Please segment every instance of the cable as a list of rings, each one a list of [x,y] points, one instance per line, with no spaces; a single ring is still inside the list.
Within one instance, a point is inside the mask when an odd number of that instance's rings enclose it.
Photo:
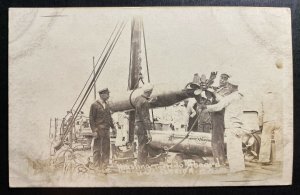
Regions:
[[[168,148],[164,148],[165,151],[170,151],[168,150],[172,149],[181,143],[187,138],[188,138],[189,135],[195,125],[197,121],[199,121],[201,113],[202,113],[203,109],[201,109],[200,114],[197,109],[196,111],[198,115],[197,119],[196,119],[192,125],[183,139],[174,145]],[[207,98],[203,104],[204,106],[207,102]]]
[[[107,58],[106,58],[104,63],[106,64],[107,61],[109,57],[112,52],[112,51],[114,48],[116,44],[119,39],[119,38],[125,27],[127,23],[124,24],[124,22],[122,23],[123,25],[123,27],[121,27],[121,31],[120,32],[117,36],[117,38],[113,45],[111,50],[110,50]],[[97,76],[96,80],[97,80],[99,76],[103,69],[103,67],[102,67],[99,74]]]
[[[150,83],[150,77],[149,68],[147,54],[146,42],[144,28],[143,21],[142,23],[143,36],[144,44],[145,53],[146,65],[147,71],[148,83]],[[154,128],[154,116],[153,109],[151,109],[152,119],[152,124]]]
[[[61,141],[57,147],[57,148],[62,146],[60,145],[64,144],[62,143],[65,138],[67,134],[70,131],[71,127],[70,129],[70,124],[74,122],[77,116],[79,110],[82,108],[83,104],[87,98],[88,97],[86,97],[90,90],[90,88],[93,84],[95,81],[95,77],[94,77],[87,90],[86,93],[85,93],[83,98],[79,104],[75,112],[75,116],[73,117],[71,121],[68,125],[67,129],[64,133],[62,137]],[[101,64],[99,66],[97,72],[98,75],[99,71],[104,64],[104,59],[103,59]],[[107,57],[107,54],[109,50],[108,50],[104,58]],[[110,49],[113,43],[112,41],[110,48],[108,49]]]
[[[107,52],[98,68],[98,69],[95,76],[97,77],[97,78],[94,77],[87,90],[85,94],[84,95],[84,96],[75,112],[76,114],[77,115],[73,118],[76,118],[78,114],[78,111],[80,111],[88,96],[95,82],[96,81],[104,66],[113,48],[112,46],[115,45],[116,42],[115,42],[118,35],[119,34],[117,34],[112,43],[111,44],[111,45],[107,51]],[[120,33],[120,31],[122,27],[122,26],[121,26],[118,33]],[[122,25],[125,23],[123,21]]]
[[[111,38],[115,31],[117,26],[118,26],[119,22],[118,22],[115,27],[108,40],[103,50],[102,49],[102,53],[100,55],[100,57],[99,57],[95,66],[96,69],[97,66],[99,61],[103,54],[106,49],[107,46],[111,39]],[[84,86],[81,91],[74,103],[71,109],[72,110],[77,102],[82,93],[91,77],[93,74],[93,70],[90,75],[84,85]]]
[[[203,110],[202,109],[200,113],[198,113],[198,115],[197,119],[196,119],[191,127],[188,131],[184,138],[180,141],[174,145],[168,148],[164,148],[164,150],[169,151],[171,149],[172,149],[181,143],[187,138],[188,138],[189,135],[196,123],[200,118],[200,116]]]
[[[114,39],[106,53],[106,54],[102,60],[102,61],[98,68],[95,77],[96,75],[96,78],[94,77],[91,82],[83,98],[79,104],[70,123],[69,123],[66,131],[63,135],[61,139],[61,142],[54,148],[58,149],[61,147],[63,143],[62,143],[65,138],[67,134],[70,130],[71,129],[70,126],[74,123],[77,116],[79,112],[83,106],[90,93],[93,86],[95,82],[98,78],[104,67],[109,57],[123,30],[125,26],[124,22],[123,21]]]
[[[129,70],[128,82],[128,86],[127,90],[130,90],[130,86],[129,85],[131,76],[131,72],[130,69],[131,71],[132,56],[132,46],[131,44],[130,51],[130,55]],[[131,42],[133,38],[133,22],[135,21],[132,21],[131,26]]]
[[[147,54],[146,41],[145,39],[144,26],[142,21],[143,38],[144,42],[145,55],[146,63],[147,70],[148,82],[150,83],[149,69],[148,62]]]

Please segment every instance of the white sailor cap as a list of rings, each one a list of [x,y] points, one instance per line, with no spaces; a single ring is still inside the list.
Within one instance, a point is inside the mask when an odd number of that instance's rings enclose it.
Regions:
[[[143,87],[142,87],[144,92],[149,92],[153,90],[153,85],[149,83],[145,83],[147,84],[143,85]]]
[[[240,80],[235,77],[231,77],[229,81],[230,84],[238,86],[240,85]]]

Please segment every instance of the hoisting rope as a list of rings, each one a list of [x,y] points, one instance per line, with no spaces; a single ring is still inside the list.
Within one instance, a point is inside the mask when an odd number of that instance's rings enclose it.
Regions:
[[[164,150],[157,155],[153,157],[149,157],[147,158],[154,159],[160,157],[163,153],[167,154],[170,150],[174,148],[180,144],[189,137],[189,135],[194,127],[196,123],[200,118],[200,116],[203,110],[200,111],[200,114],[198,111],[197,109],[196,113],[197,111],[198,116],[197,118],[192,125],[185,136],[186,137],[184,137],[178,142],[172,146],[168,148],[166,147],[161,148]],[[150,142],[148,144],[152,142],[150,140]]]
[[[183,139],[179,141],[179,142],[172,146],[168,148],[162,148],[167,152],[172,149],[176,147],[176,146],[180,144],[186,139],[190,136],[189,135],[194,127],[197,121],[199,121],[200,117],[201,114],[203,110],[202,109],[199,114],[198,109],[196,112],[198,115],[197,119],[196,119],[190,128],[185,136],[186,137],[181,138]]]
[[[200,114],[197,108],[196,112],[198,115],[197,119],[196,119],[191,127],[188,131],[184,138],[174,145],[168,148],[167,147],[163,148],[167,153],[170,149],[172,149],[181,143],[186,139],[188,138],[191,131],[195,125],[197,121],[199,121],[201,113],[203,112],[203,109],[201,109]],[[214,78],[212,77],[210,77],[208,81],[208,85],[211,85],[213,82]],[[185,87],[185,90],[189,89],[187,88],[192,86],[189,86],[194,83],[192,82],[188,83]],[[208,100],[207,98],[201,105],[206,105]],[[215,77],[217,73],[218,72],[215,72]]]
[[[150,81],[149,69],[148,62],[147,53],[146,42],[145,35],[143,21],[142,23],[143,37],[144,43],[145,55],[146,63],[147,71],[148,81],[150,84]]]
[[[143,21],[142,23],[143,37],[144,43],[145,55],[146,63],[147,71],[148,83],[150,83],[150,77],[149,68],[147,55],[147,51],[146,42],[144,28]],[[152,123],[154,129],[154,116],[153,109],[151,109],[152,119]]]
[[[194,127],[197,121],[199,121],[201,113],[203,112],[203,109],[201,109],[200,114],[197,108],[196,112],[198,115],[198,116],[190,128],[185,136],[185,137],[182,138],[179,142],[172,146],[168,148],[166,147],[163,148],[165,152],[167,152],[172,149],[179,145],[180,144],[186,139],[190,136],[189,135]],[[201,105],[205,105],[207,102],[207,98],[206,101]]]
[[[60,148],[63,144],[63,142],[67,135],[71,129],[72,124],[74,123],[76,118],[78,114],[82,108],[90,93],[95,83],[102,71],[106,63],[120,36],[126,24],[123,21],[121,25],[118,30],[118,31],[113,40],[111,44],[101,62],[97,70],[95,75],[89,85],[84,95],[75,112],[74,111],[74,115],[71,120],[67,127],[67,129],[64,133],[59,143],[54,147],[56,151],[57,150],[60,149]]]
[[[130,83],[131,73],[130,69],[131,71],[131,67],[132,63],[131,65],[132,61],[132,46],[130,49],[130,56],[129,69],[128,84]],[[131,23],[131,41],[133,38],[133,32],[132,34],[133,30],[133,23]],[[127,90],[130,90],[130,87],[129,84]]]
[[[96,65],[95,63],[95,68],[97,67],[98,63],[107,47],[108,43],[110,42],[111,38],[115,31],[119,23],[120,22],[118,22],[115,27],[110,36],[103,50],[102,49],[102,53],[101,53],[99,58],[98,59]],[[87,80],[84,85],[84,86],[81,91],[74,103],[71,109],[71,111],[72,111],[77,102],[86,86],[88,82],[92,76],[94,72],[94,69],[89,76]]]

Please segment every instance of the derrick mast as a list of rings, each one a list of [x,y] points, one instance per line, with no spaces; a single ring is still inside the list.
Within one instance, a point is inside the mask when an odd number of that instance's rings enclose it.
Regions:
[[[130,56],[129,73],[128,86],[128,90],[133,90],[139,87],[139,83],[141,71],[141,43],[142,21],[140,17],[134,17],[131,24],[131,41]],[[129,111],[129,141],[131,144],[134,140],[134,129],[135,111]]]

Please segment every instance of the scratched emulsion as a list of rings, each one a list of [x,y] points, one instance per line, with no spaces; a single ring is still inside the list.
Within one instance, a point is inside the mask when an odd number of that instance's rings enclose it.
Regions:
[[[9,56],[9,60],[12,61],[18,60],[26,56],[33,55],[35,50],[40,48],[49,31],[51,31],[51,28],[55,22],[56,18],[54,17],[43,18],[42,13],[37,9],[31,8],[33,9],[20,9],[17,13],[10,10],[9,31],[10,31],[9,38],[9,46],[13,52]],[[53,17],[54,16],[59,14],[64,10],[60,9],[56,9],[54,10],[49,10]],[[22,45],[22,47],[19,46]]]

